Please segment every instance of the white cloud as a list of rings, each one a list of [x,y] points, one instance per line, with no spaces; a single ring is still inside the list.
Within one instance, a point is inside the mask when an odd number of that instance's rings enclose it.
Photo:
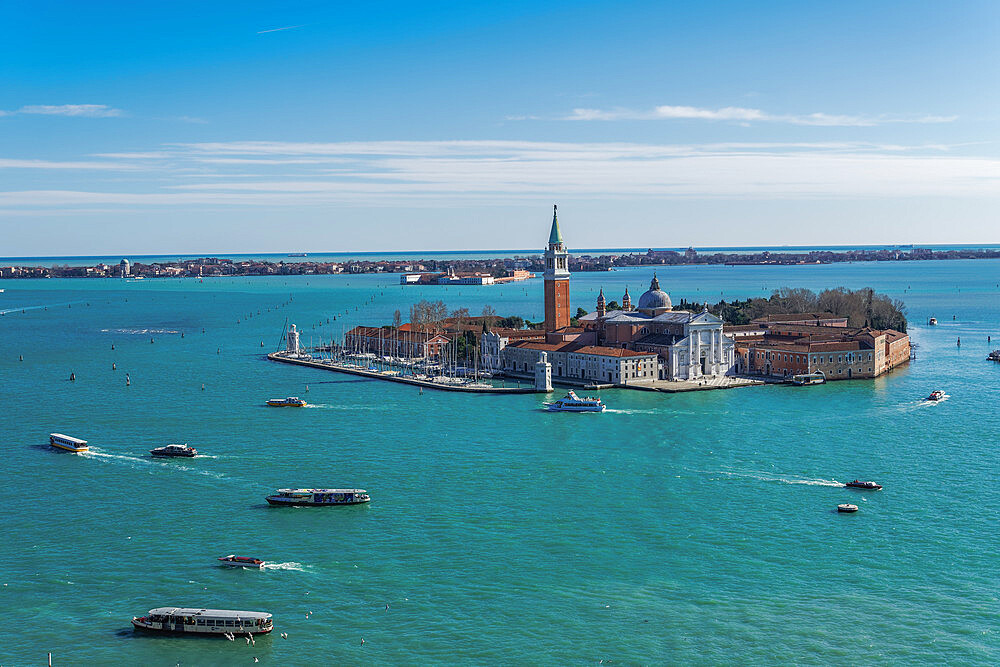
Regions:
[[[326,206],[347,203],[372,206],[439,206],[460,201],[485,203],[542,200],[564,195],[581,199],[652,198],[830,199],[939,196],[996,198],[1000,192],[1000,158],[953,155],[947,146],[914,146],[853,142],[672,144],[535,142],[525,141],[377,141],[326,143],[298,142],[224,142],[169,145],[160,150],[130,153],[107,153],[87,162],[0,161],[8,169],[91,169],[90,162],[121,166],[120,158],[134,158],[128,180],[104,181],[81,172],[78,181],[67,187],[64,180],[48,184],[33,176],[33,190],[0,192],[0,206],[31,208],[61,206],[88,210],[96,206]]]
[[[636,110],[620,107],[607,110],[587,108],[577,108],[560,119],[582,121],[647,120],[688,120],[733,121],[744,123],[759,122],[769,122],[808,126],[873,126],[891,123],[946,123],[955,121],[958,116],[938,116],[930,115],[914,116],[829,114],[820,112],[805,114],[773,114],[757,109],[741,107],[726,107],[715,109],[682,106],[662,105],[649,110]]]
[[[118,117],[125,114],[122,110],[99,104],[70,104],[68,105],[32,105],[24,106],[17,110],[0,112],[0,115],[26,114],[31,115],[49,115],[96,118],[111,117]]]

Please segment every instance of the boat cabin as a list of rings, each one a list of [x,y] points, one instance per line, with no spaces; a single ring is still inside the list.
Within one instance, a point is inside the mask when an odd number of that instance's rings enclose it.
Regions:
[[[76,452],[81,452],[88,451],[89,447],[87,441],[77,438],[58,433],[50,433],[50,445],[67,451]]]
[[[160,632],[204,634],[232,635],[263,634],[273,630],[272,614],[263,612],[168,607],[150,609],[146,616],[133,618],[133,626],[137,629]]]

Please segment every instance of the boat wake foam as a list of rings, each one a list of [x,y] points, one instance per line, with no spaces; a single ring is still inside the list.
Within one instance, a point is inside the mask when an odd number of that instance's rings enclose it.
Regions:
[[[306,572],[305,568],[301,563],[295,562],[285,562],[283,563],[265,563],[262,569],[269,570],[284,570]]]
[[[91,447],[89,451],[78,453],[79,456],[129,465],[149,466],[194,473],[218,479],[229,479],[224,475],[213,472],[176,464],[175,462],[145,458],[127,455],[115,454],[101,451]],[[203,458],[216,458],[206,456]]]
[[[663,411],[654,409],[615,409],[607,408],[604,413],[629,414],[662,414]]]
[[[105,333],[109,332],[121,334],[146,335],[153,334],[176,334],[180,332],[178,330],[162,329],[155,328],[151,329],[117,329],[113,330],[105,329],[100,330]]]
[[[833,480],[780,477],[769,476],[764,474],[754,473],[740,473],[734,472],[720,471],[716,474],[754,479],[761,481],[782,483],[793,485],[806,485],[836,487],[843,487],[844,483]]]

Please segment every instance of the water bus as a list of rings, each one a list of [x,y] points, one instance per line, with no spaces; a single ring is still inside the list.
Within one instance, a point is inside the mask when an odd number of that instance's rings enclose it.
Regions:
[[[273,630],[272,614],[264,612],[168,607],[152,608],[145,616],[132,618],[133,629],[143,631],[174,634],[187,634],[227,636],[265,634]]]
[[[844,484],[846,488],[854,488],[866,490],[881,490],[883,486],[873,481],[861,481],[857,480]]]
[[[588,412],[603,412],[606,408],[599,398],[588,397],[580,398],[571,389],[566,396],[556,401],[545,404],[547,411]]]
[[[217,558],[223,565],[233,567],[263,569],[265,565],[265,561],[256,558],[239,556],[232,554],[222,557]]]
[[[197,455],[197,450],[190,446],[178,444],[168,444],[168,445],[150,450],[151,455],[155,457],[193,457]]]
[[[934,390],[928,397],[923,400],[930,401],[939,401],[945,398],[945,392],[942,390]]]
[[[811,373],[793,375],[791,379],[791,383],[798,386],[805,386],[825,383],[826,379],[823,371],[816,371]]]
[[[279,489],[275,494],[266,496],[267,503],[277,506],[326,506],[360,504],[370,502],[370,497],[364,489]]]
[[[87,441],[58,433],[50,433],[50,445],[63,450],[77,453],[90,451]]]
[[[307,405],[306,401],[298,397],[287,397],[283,399],[269,399],[266,404],[271,407],[303,407]]]

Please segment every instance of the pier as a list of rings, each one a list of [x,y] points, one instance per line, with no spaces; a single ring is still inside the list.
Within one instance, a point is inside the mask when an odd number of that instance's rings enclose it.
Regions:
[[[501,394],[519,394],[548,393],[542,390],[531,387],[499,387],[480,385],[471,386],[467,384],[449,384],[399,375],[389,374],[390,372],[369,370],[331,360],[318,360],[300,355],[290,355],[286,352],[276,352],[266,355],[269,360],[365,377],[437,390],[468,393]]]

